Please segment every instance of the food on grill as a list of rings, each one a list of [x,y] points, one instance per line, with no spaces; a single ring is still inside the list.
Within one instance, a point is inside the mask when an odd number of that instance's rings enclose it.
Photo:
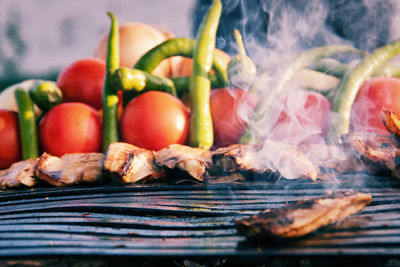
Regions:
[[[31,187],[36,185],[37,181],[34,175],[34,171],[36,164],[38,160],[36,159],[29,159],[27,160],[19,161],[11,165],[8,169],[0,170],[0,186],[2,189],[13,188],[18,187],[22,185]]]
[[[187,175],[197,181],[205,181],[209,176],[209,170],[211,166],[211,152],[207,150],[203,149],[186,146],[184,145],[175,144],[167,147],[159,151],[155,152],[155,164],[161,168],[166,168],[168,172],[176,174],[177,176],[182,175]]]
[[[140,148],[127,143],[116,142],[110,144],[106,153],[103,167],[103,171],[118,181],[126,183],[134,183],[143,180],[151,180],[160,176],[161,176],[161,170],[154,163],[154,156],[152,151]]]
[[[251,152],[253,148],[248,145],[242,144],[236,144],[225,147],[219,148],[212,153],[212,160],[215,167],[223,172],[230,173],[241,171],[245,171],[266,172],[271,170],[254,169],[254,158],[255,154]]]
[[[50,87],[38,87],[27,95],[25,89],[34,85],[18,83],[12,90],[17,92],[16,97],[35,101],[43,114],[39,120],[30,105],[30,115],[21,108],[19,114],[21,126],[19,130],[4,119],[6,115],[0,114],[0,125],[8,128],[0,133],[0,168],[6,168],[21,158],[20,143],[22,143],[23,159],[39,157],[39,151],[45,152],[40,158],[35,173],[39,178],[57,186],[96,181],[101,178],[91,173],[86,177],[79,169],[68,172],[75,159],[72,153],[83,153],[106,152],[102,172],[123,183],[146,182],[177,175],[199,182],[239,180],[245,177],[269,174],[289,179],[306,178],[314,181],[324,175],[362,171],[400,177],[397,167],[399,145],[396,138],[354,132],[357,125],[350,118],[373,118],[374,122],[363,126],[379,128],[376,123],[377,113],[382,127],[381,108],[384,124],[393,135],[400,133],[396,98],[400,87],[400,79],[383,77],[369,78],[372,74],[379,75],[387,61],[400,52],[400,40],[396,40],[368,54],[349,45],[331,45],[310,48],[291,62],[283,61],[288,67],[277,66],[274,60],[255,69],[245,51],[245,45],[238,30],[234,31],[239,53],[238,57],[221,56],[215,48],[216,34],[223,6],[221,0],[214,0],[201,23],[196,39],[172,38],[173,34],[165,34],[156,30],[160,38],[150,41],[149,47],[141,51],[129,51],[129,42],[139,43],[148,38],[149,32],[154,32],[148,25],[130,24],[119,27],[116,17],[111,13],[107,13],[111,19],[110,30],[103,38],[95,54],[102,59],[85,58],[74,62],[59,74],[57,84],[61,89],[54,99],[47,98],[51,93]],[[328,97],[301,84],[296,83],[296,77],[321,60],[345,53],[362,58],[352,72],[348,63],[337,60],[350,74],[338,77],[338,88],[330,89]],[[191,77],[169,77],[174,56],[192,57],[190,68],[185,72]],[[363,96],[380,110],[358,109]],[[154,70],[163,62],[168,65],[168,71],[160,76]],[[129,67],[122,62],[133,53],[135,57]],[[120,66],[125,66],[126,76],[114,74],[125,70]],[[243,76],[251,76],[246,82]],[[83,161],[77,165],[89,164]],[[343,116],[335,116],[332,111]]]
[[[306,200],[302,200],[295,203],[288,204],[280,208],[270,210],[266,210],[254,216],[236,220],[235,224],[239,233],[245,236],[250,240],[266,242],[276,239],[284,239],[297,238],[308,234],[323,226],[340,221],[351,215],[360,211],[371,202],[372,198],[369,194],[353,192],[344,192]]]
[[[345,139],[351,149],[357,153],[357,155],[365,165],[367,171],[372,174],[379,175],[388,175],[400,178],[400,166],[398,166],[398,158],[400,155],[400,146],[399,142],[395,137],[387,135],[370,134],[362,133],[353,133],[346,136]]]
[[[299,150],[288,147],[280,147],[281,152],[278,164],[271,161],[272,160],[261,156],[268,151],[271,146],[275,148],[281,144],[273,141],[264,141],[264,147],[257,145],[253,146],[241,144],[237,144],[217,149],[212,155],[213,163],[215,167],[223,172],[228,173],[247,171],[263,174],[274,172],[280,172],[283,176],[287,175],[287,178],[309,178],[312,180],[316,180],[318,175],[318,170],[310,160]],[[290,170],[281,169],[280,163],[286,166],[290,166]],[[271,149],[269,152],[275,154],[271,157],[276,157],[276,150]],[[260,153],[261,149],[265,152]]]
[[[104,158],[104,154],[100,153],[80,153],[66,154],[61,157],[54,156],[44,152],[40,157],[34,171],[36,177],[54,186],[63,186],[86,183],[102,182],[103,178],[102,171],[102,166]]]
[[[382,120],[387,130],[391,133],[398,138],[400,138],[400,121],[397,115],[391,110],[387,108],[382,108],[381,112]]]

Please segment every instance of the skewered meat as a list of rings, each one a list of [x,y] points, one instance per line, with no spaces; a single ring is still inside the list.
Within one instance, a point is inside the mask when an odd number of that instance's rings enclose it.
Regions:
[[[103,166],[103,171],[115,179],[122,182],[129,183],[134,183],[144,179],[147,180],[156,179],[162,175],[161,170],[154,163],[154,156],[152,151],[140,148],[130,144],[120,142],[116,142],[110,144],[107,150]]]
[[[61,157],[53,156],[47,153],[43,153],[40,157],[38,161],[34,172],[36,177],[55,186],[64,186],[83,183],[99,182],[103,179],[102,172],[102,167],[104,156],[102,153],[80,153],[66,154]]]
[[[256,215],[246,218],[237,220],[235,223],[239,232],[244,235],[250,240],[259,241],[268,241],[272,239],[276,239],[297,238],[308,234],[323,226],[327,225],[334,222],[340,221],[353,214],[358,212],[371,202],[372,198],[370,195],[362,193],[354,193],[344,192],[346,193],[333,194],[322,197],[311,199],[298,201],[273,210],[266,210]]]
[[[0,170],[0,186],[2,189],[20,187],[18,186],[24,185],[30,187],[36,185],[37,181],[34,176],[34,169],[38,159],[29,159],[13,163],[9,168],[4,170]]]
[[[155,161],[156,165],[162,168],[167,168],[168,171],[177,172],[181,174],[187,175],[197,181],[205,181],[209,176],[208,170],[211,164],[211,152],[207,150],[177,144],[173,144],[155,153]]]
[[[212,160],[215,167],[224,172],[229,173],[233,173],[239,171],[245,171],[266,172],[271,170],[261,169],[255,169],[254,162],[254,155],[253,150],[250,146],[242,144],[235,144],[227,147],[223,147],[219,148],[212,153]]]
[[[280,172],[285,178],[310,178],[312,181],[317,179],[318,172],[313,163],[299,150],[288,147],[282,147],[282,143],[271,141],[265,141],[263,146],[248,146],[250,145],[237,144],[217,149],[212,156],[212,160],[216,168],[220,169],[221,171],[231,173],[239,171],[248,171],[261,174],[262,173]],[[277,151],[280,151],[279,156],[276,155]]]
[[[388,131],[395,135],[398,138],[400,138],[400,121],[396,115],[391,110],[386,108],[382,108],[381,112],[382,120]]]
[[[353,133],[346,136],[345,140],[352,150],[356,152],[364,163],[369,173],[377,175],[388,175],[400,178],[400,170],[397,162],[400,155],[400,146],[398,141],[393,136],[373,134],[357,133]]]

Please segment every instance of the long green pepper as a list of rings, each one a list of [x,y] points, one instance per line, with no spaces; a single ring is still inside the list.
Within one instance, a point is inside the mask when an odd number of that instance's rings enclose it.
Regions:
[[[176,97],[176,90],[173,81],[169,79],[164,77],[151,75],[151,74],[141,70],[127,68],[121,67],[110,73],[109,77],[111,86],[115,89],[127,92],[131,91],[136,93],[140,93],[151,90],[168,92]]]
[[[304,52],[286,69],[274,90],[266,97],[259,101],[256,107],[252,120],[257,121],[265,118],[265,116],[269,116],[271,111],[271,106],[272,102],[278,99],[284,88],[287,84],[294,76],[299,71],[304,68],[308,66],[319,59],[328,57],[339,54],[347,53],[351,53],[363,56],[364,54],[363,52],[350,46],[344,45],[334,45],[330,46],[323,46],[309,49]],[[251,132],[251,125],[250,123],[245,132],[242,136],[239,142],[246,144],[250,142],[252,137]],[[257,135],[255,137],[257,141],[262,137]]]
[[[22,148],[22,159],[24,160],[34,158],[38,158],[39,154],[39,150],[37,129],[34,110],[33,103],[29,95],[26,91],[21,88],[17,88],[15,92],[15,96],[18,108],[19,129]]]
[[[222,5],[221,0],[214,0],[202,21],[196,37],[196,43],[193,55],[193,69],[190,81],[189,94],[191,106],[190,127],[190,131],[189,142],[191,146],[198,147],[205,149],[209,149],[213,144],[214,139],[213,132],[213,126],[210,108],[210,95],[211,83],[208,77],[212,65],[213,57],[213,52],[215,48],[216,35],[222,10]]]
[[[114,142],[118,142],[119,138],[118,133],[117,108],[118,108],[118,91],[113,88],[110,83],[110,79],[109,75],[114,71],[119,68],[119,30],[118,23],[114,16],[111,12],[107,12],[107,14],[111,20],[111,24],[109,33],[108,42],[106,64],[106,75],[103,88],[102,100],[103,108],[103,151],[106,151],[110,143]]]
[[[341,135],[348,133],[350,126],[350,118],[352,106],[357,95],[359,89],[364,82],[374,73],[383,66],[390,59],[400,53],[400,39],[398,39],[384,46],[373,51],[370,55],[366,57],[349,73],[342,79],[337,89],[338,93],[333,102],[333,111],[337,113],[340,116],[335,116],[331,119],[328,130],[328,143],[337,143],[340,139]]]
[[[143,55],[135,65],[134,68],[142,70],[151,73],[161,62],[163,60],[174,56],[193,57],[194,51],[196,45],[196,41],[192,39],[183,37],[177,38],[172,38],[158,45],[150,50],[144,55]],[[218,80],[221,86],[225,85],[228,81],[228,77],[226,71],[224,60],[213,50],[212,63],[212,67],[216,74]]]

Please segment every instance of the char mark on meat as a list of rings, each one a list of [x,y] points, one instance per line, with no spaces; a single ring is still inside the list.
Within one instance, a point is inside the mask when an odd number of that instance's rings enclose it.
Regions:
[[[367,172],[374,175],[382,175],[400,178],[399,160],[400,154],[400,150],[399,141],[395,137],[386,135],[359,133],[351,133],[346,136],[345,140],[350,148],[355,152],[365,165]]]
[[[162,175],[161,169],[154,164],[154,156],[153,151],[140,148],[130,144],[119,142],[110,144],[106,153],[103,168],[104,173],[110,176],[116,181],[126,183],[131,183],[151,181],[155,180]]]
[[[394,114],[392,110],[386,108],[382,108],[381,113],[382,120],[384,124],[388,131],[394,135],[395,137],[399,139],[400,137],[400,121],[396,114]]]
[[[11,165],[8,169],[0,170],[0,187],[3,189],[20,187],[21,186],[26,186],[31,187],[37,184],[37,180],[34,176],[34,170],[38,159],[29,159],[27,160],[19,161]]]
[[[280,208],[270,210],[266,210],[256,215],[246,218],[237,220],[235,223],[239,232],[251,240],[259,242],[266,242],[278,239],[287,239],[298,238],[306,235],[314,231],[323,226],[343,220],[347,217],[358,212],[371,202],[372,198],[369,194],[351,192],[345,192],[343,193],[333,194],[317,198],[299,201],[295,203],[288,204]]]
[[[86,183],[98,183],[103,181],[102,168],[104,157],[103,153],[76,153],[66,154],[61,157],[54,156],[44,152],[40,157],[38,161],[34,172],[36,177],[54,186],[65,186]]]
[[[248,172],[256,174],[262,174],[281,173],[285,178],[285,170],[280,167],[284,165],[289,167],[290,165],[292,178],[309,178],[312,180],[317,180],[318,171],[312,162],[299,150],[288,147],[281,148],[278,162],[273,162],[268,153],[272,153],[271,157],[274,157],[273,153],[276,153],[275,147],[279,146],[278,142],[270,141],[265,141],[261,147],[261,145],[255,145],[235,144],[230,146],[217,149],[212,155],[212,160],[216,169],[223,173]],[[274,149],[269,148],[274,145]]]
[[[191,147],[185,145],[173,144],[159,151],[155,152],[155,164],[159,167],[166,170],[167,174],[171,177],[176,177],[177,179],[182,181],[187,179],[187,178],[193,181],[201,182],[205,181],[210,177],[209,172],[211,165],[211,152],[203,149]]]

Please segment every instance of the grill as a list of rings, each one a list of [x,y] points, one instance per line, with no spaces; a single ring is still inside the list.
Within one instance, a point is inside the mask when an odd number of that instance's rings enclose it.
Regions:
[[[274,183],[252,182],[241,184],[179,185],[141,185],[59,188],[41,188],[0,192],[0,258],[18,257],[79,256],[119,257],[186,258],[231,258],[261,262],[272,257],[336,257],[351,256],[400,257],[400,181],[382,177],[358,176],[344,176],[335,181],[318,183],[280,179]],[[286,203],[325,194],[329,191],[333,192],[353,190],[369,193],[373,196],[373,202],[361,212],[344,221],[321,229],[305,238],[285,244],[262,245],[248,243],[242,236],[238,235],[234,226],[234,220],[241,217],[255,214],[266,208],[277,208]]]

